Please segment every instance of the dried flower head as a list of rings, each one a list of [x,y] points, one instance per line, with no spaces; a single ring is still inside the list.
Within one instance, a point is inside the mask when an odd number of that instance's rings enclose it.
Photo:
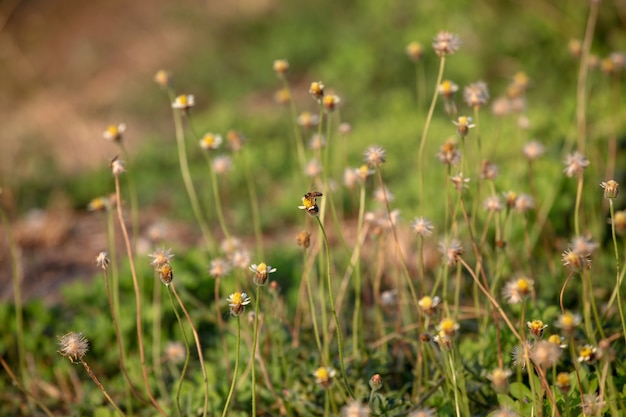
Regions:
[[[238,316],[242,315],[245,310],[246,305],[250,304],[251,300],[245,292],[235,292],[230,294],[227,300],[229,304],[230,310],[231,315]]]
[[[330,387],[337,372],[333,368],[327,367],[320,367],[313,372],[313,376],[315,377],[316,382],[321,388],[326,389]]]
[[[315,133],[311,138],[309,141],[309,147],[314,150],[320,150],[326,147],[326,139],[324,135]]]
[[[406,46],[405,51],[407,55],[412,61],[416,62],[420,60],[423,56],[423,48],[421,44],[415,41],[412,41]]]
[[[59,338],[58,337],[60,350],[57,352],[66,357],[73,363],[76,361],[82,361],[82,359],[86,354],[89,348],[89,341],[80,333],[70,332]]]
[[[530,357],[534,364],[540,367],[545,368],[554,367],[558,362],[561,356],[562,352],[561,348],[557,345],[545,340],[540,340],[534,344],[531,352]]]
[[[384,206],[386,202],[390,203],[394,201],[395,200],[395,196],[388,188],[384,187],[379,187],[374,190],[373,194],[373,198],[377,203],[382,205]]]
[[[255,284],[260,286],[266,284],[269,276],[269,274],[273,273],[277,270],[271,266],[262,262],[259,264],[253,264],[248,268],[255,273],[253,280]]]
[[[434,39],[432,46],[438,56],[442,57],[453,54],[457,51],[460,45],[460,41],[457,35],[445,31],[441,31]]]
[[[432,235],[434,228],[431,222],[422,217],[416,217],[411,224],[411,228],[418,236],[423,237],[428,237]]]
[[[218,149],[221,144],[222,144],[223,140],[221,135],[209,132],[203,135],[199,142],[201,148],[208,151]]]
[[[511,111],[511,104],[510,100],[506,97],[499,97],[494,99],[491,106],[491,110],[494,115],[498,117],[502,117],[508,115]]]
[[[465,87],[463,93],[464,101],[471,107],[475,108],[483,106],[488,102],[489,98],[489,93],[487,85],[483,81],[479,81],[479,82],[471,84]]]
[[[495,392],[500,393],[507,393],[509,385],[508,383],[508,379],[512,374],[511,370],[507,369],[499,368],[495,368],[486,376],[491,382]]]
[[[532,348],[533,346],[530,342],[526,341],[523,344],[517,345],[513,348],[512,353],[513,365],[520,368],[525,369],[527,363],[530,361]]]
[[[532,321],[527,321],[527,326],[531,335],[534,339],[539,339],[543,336],[544,330],[549,326],[546,324],[544,324],[544,322],[540,320],[534,320]]]
[[[507,191],[509,192],[504,192],[503,195],[504,196],[507,208],[511,209],[515,207],[515,204],[518,196],[516,192],[512,191]]]
[[[578,272],[591,267],[591,260],[588,255],[584,255],[577,252],[571,249],[566,249],[562,254],[561,259],[564,266],[571,270]]]
[[[344,169],[343,181],[345,186],[349,189],[353,189],[359,180],[358,173],[357,175],[357,170],[353,168],[348,167]]]
[[[352,129],[351,123],[343,122],[339,124],[338,128],[337,128],[339,133],[343,135],[347,135],[351,133]]]
[[[313,114],[310,112],[306,111],[302,113],[297,117],[297,123],[304,128],[307,129],[311,128],[318,125],[319,123],[319,117],[317,114]]]
[[[520,213],[525,213],[529,211],[534,208],[534,200],[531,195],[525,194],[520,194],[515,201],[515,210]]]
[[[458,173],[458,174],[452,177],[450,177],[450,180],[458,192],[463,192],[464,190],[469,188],[469,186],[470,178],[463,177],[463,173]]]
[[[534,161],[540,157],[545,153],[545,149],[543,145],[537,141],[534,140],[524,145],[523,149],[523,153],[526,158],[530,161]]]
[[[299,247],[308,248],[310,245],[310,238],[311,234],[305,230],[303,230],[297,235],[296,240],[297,243]]]
[[[498,195],[493,195],[488,197],[487,198],[484,203],[483,206],[487,211],[492,212],[498,212],[502,210],[503,206],[503,205]]]
[[[209,273],[211,277],[217,278],[221,278],[227,275],[230,271],[231,267],[230,263],[226,260],[222,258],[216,258],[211,261],[209,269]]]
[[[170,86],[172,82],[172,78],[171,73],[165,70],[160,70],[155,73],[154,79],[155,83],[156,83],[163,88],[166,88]]]
[[[378,166],[385,162],[385,150],[380,146],[369,146],[364,153],[364,161],[370,166]]]
[[[474,128],[476,124],[472,124],[472,119],[471,117],[463,116],[459,116],[457,120],[452,122],[457,126],[457,132],[461,137],[465,137],[468,135],[469,131],[470,128]]]
[[[117,177],[118,176],[125,172],[124,161],[120,160],[118,156],[116,156],[111,160],[110,165],[110,167],[113,175]]]
[[[126,124],[122,123],[118,125],[109,125],[103,133],[103,137],[108,140],[112,141],[116,143],[121,143],[123,136],[123,134],[126,130]]]
[[[505,297],[510,304],[516,304],[522,302],[526,297],[532,293],[534,286],[534,281],[525,277],[521,277],[519,278],[515,278],[507,282],[504,287],[502,292],[504,299]]]
[[[352,400],[341,409],[341,413],[343,417],[370,417],[370,410],[368,406],[363,404],[357,400]]]
[[[316,82],[312,82],[309,89],[309,92],[313,98],[320,102],[324,96],[324,84],[320,81]]]
[[[229,262],[235,267],[242,269],[247,269],[250,264],[250,259],[251,259],[249,251],[243,248],[241,248],[232,252],[229,256]]]
[[[584,394],[580,405],[583,412],[583,415],[588,416],[601,415],[601,410],[606,406],[606,401],[602,400],[600,395],[596,394]]]
[[[278,59],[274,61],[273,65],[273,69],[277,74],[278,75],[282,77],[286,74],[289,68],[289,64],[286,60],[282,59]]]
[[[220,155],[213,158],[212,165],[214,170],[217,175],[222,175],[228,173],[232,168],[232,158],[227,155]]]
[[[494,181],[498,177],[499,173],[499,169],[498,165],[494,163],[487,160],[483,160],[481,164],[481,171],[480,175],[481,179],[484,179]]]
[[[607,199],[614,199],[617,197],[619,190],[619,183],[613,180],[609,180],[609,181],[601,183],[601,186],[604,190],[604,197]]]
[[[241,248],[242,246],[241,241],[238,237],[231,236],[222,240],[220,244],[220,248],[225,254],[230,255],[236,250]],[[248,265],[246,265],[247,269]]]
[[[233,130],[228,130],[226,137],[228,146],[231,151],[236,152],[241,150],[246,139],[244,135],[240,132]]]
[[[171,254],[171,249],[160,248],[155,250],[154,252],[148,255],[152,260],[150,263],[150,265],[157,269],[161,266],[170,262],[175,255]]]
[[[440,148],[440,151],[437,155],[438,159],[445,165],[455,165],[459,163],[461,159],[461,154],[459,150],[455,139],[452,138],[447,140]]]
[[[171,106],[173,109],[177,109],[186,112],[190,110],[195,104],[195,99],[193,95],[178,95],[175,99]]]
[[[444,240],[439,243],[439,250],[443,257],[443,261],[450,267],[456,265],[459,259],[463,253],[463,248],[461,244],[457,239],[453,238],[449,243]]]
[[[169,341],[166,345],[164,351],[165,360],[170,363],[177,365],[183,363],[187,355],[186,347],[182,342],[176,341]]]
[[[567,177],[572,177],[583,172],[586,167],[589,166],[589,162],[582,154],[578,152],[573,152],[575,153],[567,155],[564,162],[565,166],[564,172]]]
[[[434,315],[437,311],[439,305],[441,301],[440,297],[436,296],[432,297],[428,296],[424,296],[419,300],[418,304],[424,314],[430,316]]]
[[[97,255],[96,260],[96,265],[104,270],[106,270],[110,264],[110,260],[106,251],[102,251]]]

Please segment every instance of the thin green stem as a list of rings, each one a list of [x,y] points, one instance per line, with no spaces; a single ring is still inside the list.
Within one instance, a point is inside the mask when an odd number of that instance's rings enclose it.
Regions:
[[[239,154],[241,154],[241,158],[243,162],[249,196],[250,200],[253,224],[256,242],[257,256],[258,259],[264,259],[263,243],[260,216],[259,201],[257,196],[256,183],[252,175],[245,152],[245,150]]]
[[[614,247],[616,267],[616,281],[615,292],[617,300],[618,306],[618,310],[622,326],[622,333],[626,341],[626,323],[622,306],[620,289],[621,285],[621,281],[619,252],[616,233],[615,224],[615,219],[614,206],[613,199],[609,199],[611,224],[612,238]],[[608,303],[608,310],[611,306],[611,302]]]
[[[231,384],[227,398],[224,407],[222,414],[222,417],[226,417],[228,413],[229,406],[234,390],[236,382],[238,372],[239,364],[240,348],[241,340],[241,328],[240,317],[238,316],[236,317],[237,323],[237,335],[236,350],[235,367],[233,376]]]
[[[130,197],[131,222],[133,235],[132,240],[134,250],[137,251],[137,240],[139,236],[139,207],[136,183],[135,183],[133,170],[128,168],[133,166],[130,162],[130,156],[123,142],[119,142],[119,145],[122,152],[122,156],[126,163],[126,170]]]
[[[222,232],[227,240],[230,240],[230,234],[227,227],[224,215],[222,210],[222,206],[220,194],[218,186],[217,175],[214,169],[211,156],[207,152],[203,152],[205,157],[209,168],[211,180],[212,188],[213,195],[218,219]]]
[[[119,408],[115,402],[110,396],[98,379],[84,360],[80,359],[80,362],[83,366],[87,372],[90,377],[98,387],[110,403],[120,415],[125,416],[124,412]]]
[[[258,337],[258,333],[259,329],[258,325],[259,315],[259,309],[261,290],[260,292],[261,286],[257,285],[256,291],[255,308],[254,324],[253,339],[253,343],[251,357],[251,375],[252,401],[251,399],[252,407],[252,416],[256,416],[256,379],[255,372],[256,356]]]
[[[180,375],[179,382],[177,386],[176,392],[175,403],[178,415],[181,417],[183,416],[180,405],[180,396],[182,388],[183,383],[185,378],[189,363],[190,357],[190,352],[189,341],[185,330],[184,325],[177,308],[174,302],[174,299],[168,285],[168,293],[172,308],[175,314],[180,327],[184,342],[185,343],[186,353],[185,359],[182,371]],[[155,285],[159,285],[157,282]]]

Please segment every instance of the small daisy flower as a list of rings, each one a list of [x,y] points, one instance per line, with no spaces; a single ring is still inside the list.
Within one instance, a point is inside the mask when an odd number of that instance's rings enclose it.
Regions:
[[[232,158],[227,155],[220,155],[213,158],[212,165],[214,170],[217,175],[222,175],[228,173],[232,168]]]
[[[226,137],[227,141],[227,145],[231,151],[236,152],[241,150],[246,139],[244,135],[240,132],[233,130],[228,130]]]
[[[313,372],[313,376],[315,377],[316,382],[321,388],[326,389],[330,387],[333,381],[333,379],[336,375],[336,371],[329,367],[320,367]]]
[[[508,369],[499,368],[495,368],[486,376],[491,382],[495,392],[500,393],[507,393],[509,385],[508,382],[508,378],[512,375],[512,371]]]
[[[378,146],[369,146],[364,153],[365,158],[365,162],[370,166],[378,166],[385,162],[385,156],[386,152],[382,147]]]
[[[484,105],[488,102],[489,98],[489,94],[487,85],[483,81],[479,81],[479,82],[471,84],[465,87],[463,92],[464,100],[470,107],[479,107]]]
[[[369,383],[370,389],[373,391],[377,391],[381,389],[383,384],[383,380],[380,374],[375,374],[370,378]]]
[[[614,199],[617,197],[619,190],[619,183],[613,180],[609,180],[609,181],[601,183],[601,186],[604,190],[604,197],[607,199]]]
[[[297,245],[306,249],[310,246],[310,238],[311,234],[305,230],[303,230],[297,235],[296,239]]]
[[[193,95],[178,95],[175,99],[171,106],[173,109],[177,109],[185,112],[190,110],[195,104],[195,99]]]
[[[438,87],[438,93],[444,97],[445,98],[452,98],[454,94],[458,91],[459,86],[452,81],[448,80],[445,80],[441,82],[441,83]]]
[[[113,205],[113,201],[109,197],[106,196],[102,197],[97,197],[93,199],[88,203],[87,210],[90,211],[109,211]]]
[[[222,258],[216,258],[211,261],[209,269],[209,273],[211,277],[217,278],[221,278],[227,275],[230,271],[231,267],[228,261]]]
[[[595,361],[596,357],[597,348],[591,345],[587,344],[586,343],[579,351],[578,362],[585,363],[591,363]]]
[[[428,237],[432,235],[434,228],[431,222],[422,217],[416,217],[411,224],[411,228],[418,236],[423,237]]]
[[[565,372],[561,372],[559,373],[558,373],[555,380],[555,384],[562,394],[564,395],[568,394],[571,389],[571,378],[569,374]]]
[[[537,141],[534,140],[524,145],[523,149],[523,153],[526,158],[530,161],[534,161],[540,157],[545,153],[545,149],[543,145]]]
[[[339,96],[333,94],[329,94],[324,96],[322,100],[323,106],[326,112],[329,113],[333,112],[341,100]]]
[[[163,88],[166,88],[170,86],[172,81],[172,77],[171,73],[165,70],[158,70],[153,79],[157,84]]]
[[[432,408],[423,408],[412,411],[408,415],[408,417],[435,417],[437,416],[436,411],[436,409]]]
[[[445,165],[455,165],[459,163],[461,159],[461,154],[454,139],[449,139],[440,147],[440,151],[437,155],[438,159]]]
[[[160,248],[162,249],[157,249],[152,253],[148,255],[152,260],[150,263],[150,265],[157,269],[161,266],[170,262],[175,255],[171,254],[171,249]]]
[[[221,135],[209,132],[204,134],[202,138],[199,142],[201,148],[207,151],[214,150],[218,149],[221,144],[222,144],[223,140]]]
[[[504,199],[505,197],[506,207],[510,209],[515,207],[515,204],[518,197],[517,193],[513,191],[503,192]]]
[[[565,338],[557,334],[553,334],[548,337],[547,341],[554,344],[560,348],[563,349],[567,347],[567,345],[565,342]]]
[[[423,48],[421,44],[415,41],[412,41],[406,46],[405,51],[410,60],[414,61],[415,62],[419,61],[423,56]]]
[[[117,177],[118,176],[125,172],[124,161],[120,160],[118,156],[116,156],[111,160],[110,165],[110,167],[113,175]]]
[[[492,212],[498,212],[502,210],[503,206],[503,205],[500,199],[497,195],[488,196],[484,203],[483,206],[487,211]]]
[[[324,96],[324,84],[320,81],[316,82],[312,82],[309,89],[309,92],[313,98],[319,102],[321,101]]]
[[[582,321],[580,314],[576,313],[572,313],[567,311],[563,314],[559,315],[557,321],[554,325],[558,328],[562,329],[563,333],[567,336],[571,336],[575,331],[576,327],[580,325]]]
[[[270,273],[273,273],[277,270],[270,265],[268,265],[263,262],[259,264],[253,264],[248,268],[255,273],[253,280],[255,284],[261,286],[266,284]]]
[[[460,329],[460,325],[457,322],[450,318],[444,318],[437,326],[437,330],[441,333],[445,334],[447,337],[454,338],[457,334],[458,330]]]
[[[565,166],[564,172],[567,177],[572,177],[578,174],[582,174],[585,168],[589,166],[589,162],[580,152],[576,152],[567,156],[564,162]]]
[[[96,260],[96,265],[104,270],[106,270],[110,264],[110,260],[106,251],[102,251],[97,255]]]
[[[544,324],[544,322],[540,320],[534,320],[532,321],[527,321],[527,326],[531,335],[534,339],[539,339],[543,336],[544,330],[549,326],[546,324]]]
[[[227,300],[229,304],[230,310],[231,315],[236,316],[241,316],[245,310],[246,305],[250,304],[251,300],[245,292],[235,292],[230,294]]]
[[[174,341],[169,341],[166,345],[164,351],[165,360],[170,363],[177,365],[183,363],[186,357],[187,352],[185,346],[182,342]]]
[[[463,248],[461,244],[458,240],[453,238],[449,243],[442,241],[439,244],[439,250],[443,257],[443,261],[450,267],[451,267],[457,264],[458,260],[464,252]]]
[[[474,128],[476,124],[472,124],[472,118],[470,117],[465,116],[461,116],[456,119],[458,120],[451,122],[457,126],[457,132],[461,137],[465,137],[468,135],[469,131],[470,128]]]
[[[368,406],[363,404],[357,400],[352,400],[342,408],[341,411],[341,415],[344,417],[370,417],[370,410]]]
[[[108,140],[112,141],[116,143],[121,143],[123,136],[123,134],[126,130],[126,124],[122,123],[118,125],[109,125],[103,133],[103,137]]]
[[[158,267],[157,270],[160,280],[167,286],[169,286],[173,279],[173,270],[170,264],[166,263]]]
[[[360,181],[365,182],[367,178],[375,173],[375,170],[371,169],[369,169],[368,165],[364,164],[358,168],[354,170],[355,174],[356,174]]]
[[[531,352],[530,357],[534,364],[543,368],[547,368],[554,367],[558,362],[561,356],[562,352],[561,348],[557,345],[545,340],[540,340],[534,344]]]
[[[520,368],[525,369],[527,363],[530,359],[533,345],[529,342],[525,340],[524,344],[516,345],[513,349],[512,353],[513,365]]]
[[[441,300],[438,296],[432,297],[428,296],[424,296],[419,300],[418,304],[421,309],[425,315],[431,316],[435,314],[439,305]]]
[[[469,186],[470,178],[463,177],[463,173],[458,173],[458,174],[452,177],[450,177],[450,180],[458,192],[463,192],[464,190],[469,188]]]
[[[66,357],[73,363],[76,361],[82,361],[82,359],[86,354],[89,348],[89,341],[80,333],[70,332],[59,338],[59,344],[60,350],[57,352]]]
[[[442,31],[434,38],[432,46],[436,53],[439,57],[443,57],[454,54],[458,50],[460,45],[460,41],[457,35],[444,31]]]
[[[515,278],[506,283],[502,291],[503,297],[507,299],[510,304],[514,304],[521,303],[528,295],[532,293],[534,286],[534,281],[525,277],[521,277],[519,278]]]
[[[284,76],[287,72],[289,68],[289,64],[286,60],[282,59],[278,59],[273,62],[273,69],[280,77]]]
[[[297,117],[297,123],[304,128],[308,129],[318,125],[319,123],[319,117],[317,114],[313,114],[307,111],[306,111],[302,113]]]

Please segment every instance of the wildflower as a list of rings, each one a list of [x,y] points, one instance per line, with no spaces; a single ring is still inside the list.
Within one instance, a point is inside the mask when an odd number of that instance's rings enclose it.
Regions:
[[[462,192],[466,189],[469,188],[468,183],[470,182],[470,178],[468,178],[464,177],[462,173],[458,173],[458,174],[450,178],[451,181],[457,190],[457,191]]]
[[[461,244],[458,240],[453,238],[449,243],[442,241],[439,244],[439,249],[443,257],[443,261],[450,267],[454,266],[463,253],[463,248]]]
[[[570,39],[568,43],[568,49],[571,55],[576,58],[579,58],[581,54],[582,50],[582,44],[580,40],[576,39]]]
[[[453,54],[458,50],[460,43],[459,37],[447,31],[441,31],[434,39],[432,46],[436,53],[440,57],[444,57]]]
[[[312,82],[309,89],[309,93],[313,96],[313,98],[320,102],[324,95],[324,86],[322,82],[318,81],[319,82]]]
[[[497,195],[492,195],[487,198],[484,203],[483,206],[487,211],[492,212],[497,212],[501,211],[503,207],[502,203],[500,199]]]
[[[571,243],[571,247],[572,247],[574,251],[580,254],[589,256],[599,247],[598,243],[593,241],[590,237],[586,236],[577,236],[572,239]]]
[[[545,368],[554,367],[558,362],[562,353],[560,347],[548,341],[540,340],[534,344],[531,352],[530,357],[535,365]]]
[[[266,284],[268,277],[270,273],[274,273],[277,269],[262,262],[259,264],[253,264],[248,268],[255,273],[253,280],[255,284],[260,286]]]
[[[209,271],[210,276],[216,278],[220,278],[226,276],[230,271],[231,267],[228,261],[222,258],[216,258],[211,261]]]
[[[397,301],[397,294],[395,290],[386,290],[381,293],[381,304],[385,307],[387,307],[395,305]]]
[[[251,300],[245,292],[235,292],[230,294],[227,300],[229,304],[230,310],[231,315],[235,316],[239,316],[243,314],[246,305],[250,304]]]
[[[615,227],[616,233],[620,235],[626,233],[626,210],[621,210],[623,211],[616,211],[614,217],[613,222]],[[611,220],[609,220],[610,224]]]
[[[441,321],[437,327],[437,330],[442,333],[449,337],[455,337],[460,326],[457,322],[450,318],[446,318]]]
[[[452,98],[453,94],[458,91],[458,85],[456,84],[452,81],[448,80],[445,80],[441,82],[441,83],[438,87],[438,93],[444,97],[445,98]]]
[[[419,307],[420,307],[425,315],[431,316],[435,314],[439,305],[442,300],[437,296],[433,297],[427,296],[423,296],[418,302]]]
[[[448,139],[440,148],[440,152],[436,155],[442,163],[446,165],[455,165],[459,163],[461,158],[461,154],[454,139]]]
[[[169,341],[166,345],[164,350],[164,354],[166,361],[176,365],[183,363],[186,357],[186,349],[184,344],[178,341]]]
[[[291,98],[290,92],[287,88],[283,88],[278,90],[274,93],[274,99],[277,103],[281,104],[285,104],[289,102]]]
[[[322,101],[324,109],[329,113],[335,110],[336,107],[340,102],[341,101],[339,96],[332,94],[328,94],[323,97]]]
[[[564,172],[567,177],[572,177],[578,174],[582,174],[583,170],[589,165],[589,161],[581,154],[578,152],[574,153],[566,156],[566,158],[564,162],[566,167],[565,166]]]
[[[375,201],[382,205],[385,205],[385,202],[392,203],[395,199],[395,195],[392,193],[387,189],[383,187],[380,187],[375,190],[373,194],[373,197]]]
[[[596,394],[584,394],[580,405],[582,409],[584,415],[590,416],[593,415],[600,415],[601,411],[606,404],[606,401],[600,401],[600,395]]]
[[[359,179],[357,172],[359,170],[355,169],[349,167],[344,170],[343,181],[345,186],[350,189],[353,189]]]
[[[381,389],[383,384],[383,382],[382,378],[380,374],[375,374],[370,378],[369,383],[370,389],[373,391],[377,391]]]
[[[274,71],[281,77],[285,75],[287,72],[289,68],[289,64],[286,60],[282,59],[278,59],[274,61],[273,66]]]
[[[110,262],[110,260],[106,251],[102,251],[97,255],[96,262],[97,266],[105,270],[107,269]]]
[[[297,235],[296,239],[298,246],[305,248],[308,248],[310,245],[310,238],[311,234],[305,230],[303,230]]]
[[[514,346],[512,353],[513,365],[520,368],[525,369],[527,362],[530,360],[532,348],[533,345],[530,342],[526,341],[522,344]]]
[[[309,147],[314,150],[318,150],[322,149],[327,146],[326,145],[326,140],[324,135],[322,135],[315,133],[317,134],[314,134],[309,142]]]
[[[229,260],[232,265],[241,269],[245,269],[249,266],[250,262],[250,253],[245,249],[241,248],[234,251],[230,254]]]
[[[221,144],[223,140],[221,135],[209,132],[205,134],[199,142],[201,148],[207,151],[214,150],[218,149]]]
[[[314,217],[319,214],[319,208],[316,203],[316,198],[322,196],[322,193],[318,192],[306,192],[302,198],[303,205],[297,207],[306,211],[309,215]]]
[[[428,237],[432,235],[434,228],[431,222],[422,217],[416,217],[411,224],[412,229],[419,237]]]
[[[518,197],[515,201],[515,208],[518,212],[523,213],[525,213],[534,208],[534,200],[530,195],[526,194],[522,194],[518,196]]]
[[[572,313],[567,311],[563,314],[559,315],[556,324],[555,322],[555,327],[562,329],[563,333],[567,336],[573,335],[575,329],[582,321],[580,314],[576,313]]]
[[[321,388],[325,389],[329,388],[336,374],[335,370],[329,367],[320,367],[312,373],[315,378],[317,383]]]
[[[506,115],[510,113],[511,109],[511,104],[510,100],[506,97],[499,97],[492,101],[491,109],[492,113],[496,116],[501,117]]]
[[[537,159],[543,155],[545,151],[545,149],[543,145],[537,141],[534,140],[524,145],[523,149],[523,153],[526,158],[530,161]]]
[[[611,341],[608,339],[603,339],[598,342],[598,347],[596,353],[596,357],[601,360],[606,359],[609,361],[613,361],[615,358],[615,352],[611,345]]]
[[[513,88],[517,92],[521,94],[526,91],[530,83],[528,75],[523,71],[518,71],[513,77],[512,83],[509,88]]]
[[[507,299],[510,304],[516,304],[521,302],[533,291],[534,285],[534,281],[525,277],[515,278],[507,282],[502,292],[503,296]]]
[[[245,136],[241,133],[237,131],[233,130],[229,130],[226,136],[229,149],[234,152],[237,152],[241,150],[245,141]]]
[[[548,337],[547,341],[554,344],[555,345],[562,349],[566,348],[568,344],[564,343],[565,339],[565,338],[557,334],[553,334]]]
[[[416,62],[420,60],[423,56],[423,48],[421,44],[417,42],[413,41],[414,42],[411,42],[406,46],[405,51],[408,56],[412,61]]]
[[[116,156],[111,160],[110,165],[110,167],[112,172],[114,176],[118,176],[125,172],[124,161],[120,160],[118,156]]]
[[[619,190],[619,183],[613,180],[609,180],[609,181],[601,183],[601,186],[604,190],[604,197],[607,199],[614,199],[617,197]]]
[[[189,111],[195,104],[195,99],[193,95],[178,95],[174,101],[171,105],[173,109],[177,109],[185,112]]]
[[[465,137],[469,134],[469,129],[475,127],[475,125],[471,123],[473,118],[465,116],[460,116],[457,120],[452,122],[457,126],[457,132],[461,137]]]
[[[174,256],[171,252],[171,249],[160,248],[156,250],[152,253],[148,255],[152,260],[150,265],[157,269],[161,266],[170,262]]]
[[[320,163],[317,159],[313,159],[308,162],[304,169],[304,174],[309,177],[312,178],[318,177],[321,173],[322,171],[322,167]]]
[[[60,349],[58,352],[63,356],[67,357],[73,364],[75,360],[81,361],[86,354],[89,348],[89,341],[80,333],[70,332],[59,338],[59,343]]]
[[[222,175],[228,172],[232,169],[232,160],[230,156],[226,155],[219,155],[213,159],[212,164],[214,170],[217,175]]]
[[[596,357],[597,348],[591,345],[587,344],[586,343],[579,351],[578,362],[591,363],[595,361]]]
[[[482,106],[486,104],[489,99],[489,94],[487,85],[483,81],[479,81],[479,82],[471,84],[465,87],[463,92],[464,100],[469,106],[474,108]]]
[[[490,372],[487,377],[491,382],[494,389],[497,393],[506,393],[509,387],[508,383],[508,379],[513,373],[508,369],[496,368]]]
[[[626,55],[622,52],[612,52],[609,57],[612,62],[614,68],[616,72],[621,70],[625,68],[626,62]]]
[[[237,237],[231,236],[226,238],[221,241],[220,246],[221,250],[228,255],[232,254],[233,252],[241,247],[241,241]]]
[[[369,146],[364,153],[366,163],[371,166],[378,166],[385,162],[385,151],[382,147],[378,146]]]
[[[90,211],[107,211],[111,209],[112,203],[110,199],[109,198],[105,196],[106,197],[97,197],[93,199],[88,203],[87,210]]]
[[[306,111],[302,113],[297,117],[297,123],[304,128],[311,128],[318,125],[319,123],[319,117],[317,114],[313,114],[307,111]]]
[[[159,275],[160,280],[167,286],[169,286],[173,279],[173,270],[170,264],[166,263],[157,268],[157,271]]]
[[[507,208],[511,209],[511,208],[515,207],[515,205],[517,198],[517,193],[513,191],[507,191],[509,192],[504,192],[503,195],[504,195]]]
[[[483,160],[481,164],[481,179],[485,179],[493,181],[497,178],[499,174],[499,170],[498,166],[494,163],[487,160]]]
[[[581,271],[591,267],[591,259],[586,255],[581,254],[571,249],[566,249],[562,254],[561,258],[563,265],[571,270],[576,271]]]
[[[345,135],[349,134],[351,132],[352,128],[352,127],[349,123],[345,122],[343,122],[338,126],[338,130],[340,134]]]
[[[358,168],[355,171],[355,173],[359,179],[363,182],[367,179],[368,176],[373,175],[375,171],[368,168],[368,165],[363,164]]]
[[[561,372],[559,373],[558,373],[555,380],[555,384],[562,394],[564,395],[568,394],[571,388],[571,378],[569,374],[565,372]]]
[[[123,134],[126,130],[126,124],[121,123],[118,125],[109,125],[103,133],[103,137],[108,140],[112,141],[119,144],[122,140]]]
[[[171,85],[172,79],[171,73],[167,71],[163,70],[158,70],[154,77],[154,81],[160,86],[164,88],[168,87]]]
[[[433,408],[423,408],[421,409],[415,410],[408,414],[408,417],[436,417],[436,410]]]
[[[544,331],[548,326],[548,325],[543,323],[543,321],[539,320],[533,320],[532,322],[530,321],[527,322],[527,326],[529,329],[531,336],[536,339],[540,339],[543,335]]]
[[[370,417],[370,411],[369,407],[356,400],[352,400],[341,409],[342,416],[347,417]]]

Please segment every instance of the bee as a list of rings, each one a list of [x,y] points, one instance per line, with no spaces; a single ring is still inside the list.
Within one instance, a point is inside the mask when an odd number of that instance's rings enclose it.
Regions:
[[[304,194],[302,201],[303,205],[298,208],[306,210],[309,215],[313,216],[317,216],[319,213],[319,208],[316,203],[316,198],[324,195],[320,192],[315,191],[311,191]]]
[[[171,266],[167,263],[165,263],[159,268],[158,269],[159,277],[163,283],[167,286],[172,282],[173,278],[173,270]]]

